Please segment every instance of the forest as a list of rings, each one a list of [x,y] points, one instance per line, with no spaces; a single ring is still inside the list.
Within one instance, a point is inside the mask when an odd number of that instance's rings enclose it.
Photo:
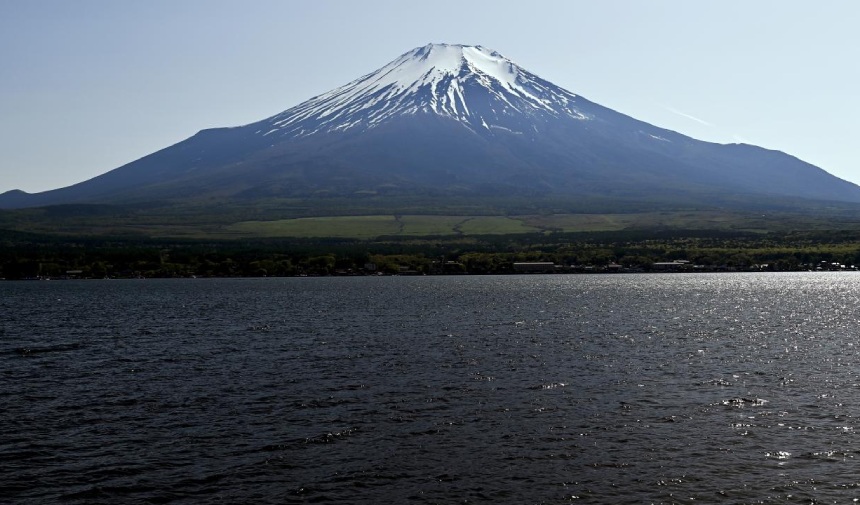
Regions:
[[[513,264],[520,262],[554,263],[554,272],[568,273],[589,272],[713,271],[746,271],[853,270],[860,262],[860,232],[789,232],[768,234],[699,230],[674,230],[661,232],[628,231],[584,233],[539,233],[454,237],[447,236],[414,238],[382,237],[372,240],[338,239],[285,239],[217,240],[81,237],[64,237],[0,231],[0,279],[232,277],[361,275],[501,274],[517,273]]]

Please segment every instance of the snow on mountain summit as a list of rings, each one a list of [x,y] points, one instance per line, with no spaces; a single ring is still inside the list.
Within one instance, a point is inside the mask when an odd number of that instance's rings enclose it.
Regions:
[[[516,116],[564,116],[579,120],[588,119],[588,115],[577,109],[575,95],[531,74],[497,52],[480,46],[444,44],[428,44],[405,53],[385,66],[346,85],[314,98],[263,121],[258,134],[267,135],[306,136],[314,133],[374,128],[391,118],[406,114],[430,113],[456,120],[473,129],[499,128],[510,131]]]

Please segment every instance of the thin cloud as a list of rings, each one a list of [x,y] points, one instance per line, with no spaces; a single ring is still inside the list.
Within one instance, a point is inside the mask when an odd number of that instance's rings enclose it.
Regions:
[[[704,120],[691,115],[680,111],[671,107],[666,106],[665,109],[675,114],[686,118],[706,126],[712,127],[712,124]]]

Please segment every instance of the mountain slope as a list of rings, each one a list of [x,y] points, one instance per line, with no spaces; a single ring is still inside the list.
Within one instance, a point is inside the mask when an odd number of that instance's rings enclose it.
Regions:
[[[860,202],[860,188],[788,155],[747,145],[721,145],[699,141],[637,120],[594,103],[539,78],[495,52],[478,46],[431,44],[408,52],[376,71],[269,118],[240,127],[205,130],[188,139],[88,181],[65,188],[32,195],[17,191],[0,194],[0,207],[11,208],[71,203],[152,202],[250,200],[257,198],[314,198],[399,195],[525,197],[538,199],[548,196],[570,198],[596,196],[619,199],[677,198],[704,203],[741,199],[756,201],[762,196],[834,201]]]

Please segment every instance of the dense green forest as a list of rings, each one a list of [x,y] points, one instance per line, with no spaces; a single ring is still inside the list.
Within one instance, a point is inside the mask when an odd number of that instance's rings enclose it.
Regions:
[[[632,231],[577,233],[537,233],[456,237],[445,236],[412,238],[392,237],[369,240],[343,239],[271,239],[235,240],[146,239],[78,237],[74,238],[0,231],[0,279],[65,278],[193,277],[405,274],[494,274],[515,273],[515,262],[548,262],[556,265],[555,271],[570,272],[689,270],[710,271],[849,269],[860,264],[860,232],[839,231],[791,232],[767,234],[700,230],[674,230],[670,231]],[[669,268],[660,263],[677,262]]]

